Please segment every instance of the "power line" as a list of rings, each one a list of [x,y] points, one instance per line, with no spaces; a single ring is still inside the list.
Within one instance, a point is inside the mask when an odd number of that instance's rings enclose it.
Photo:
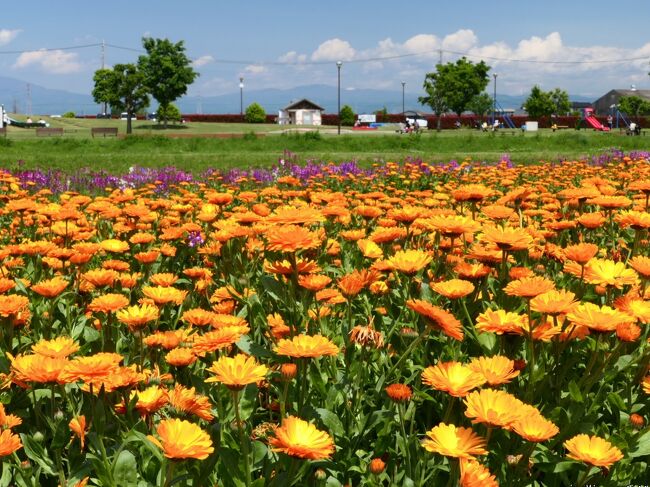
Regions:
[[[436,54],[442,59],[443,53],[471,58],[513,63],[541,64],[550,65],[578,65],[601,64],[618,64],[639,61],[645,61],[650,60],[650,56],[641,56],[626,58],[599,60],[543,60],[510,58],[477,54],[467,51],[457,51],[437,48],[418,52],[392,55],[360,58],[345,60],[346,64],[356,64],[394,60]],[[46,52],[84,49],[98,47],[102,47],[102,58],[104,54],[104,48],[109,47],[121,50],[144,54],[147,52],[142,49],[102,42],[98,43],[50,48],[15,50],[6,50],[0,51],[0,55],[11,55],[42,51]],[[333,61],[281,61],[230,59],[222,59],[216,58],[212,61],[217,64],[225,64],[271,66],[294,66],[327,65]]]

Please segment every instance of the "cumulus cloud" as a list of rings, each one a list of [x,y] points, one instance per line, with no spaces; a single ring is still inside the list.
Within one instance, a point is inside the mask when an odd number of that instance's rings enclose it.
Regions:
[[[0,29],[0,46],[5,45],[11,42],[21,31],[20,29]]]
[[[12,67],[16,69],[26,68],[35,65],[39,67],[45,72],[53,74],[69,74],[78,72],[82,70],[82,65],[78,60],[78,55],[75,53],[67,52],[60,50],[47,51],[43,50],[25,52],[20,55]]]
[[[326,41],[319,45],[317,49],[312,53],[311,58],[314,61],[347,61],[352,60],[355,56],[356,52],[349,42],[338,38],[334,38]]]
[[[268,70],[265,66],[253,64],[254,65],[249,65],[244,68],[245,72],[255,75],[256,74],[260,74],[264,73]]]
[[[213,62],[214,61],[214,57],[210,55],[205,55],[195,59],[192,63],[193,67],[199,68],[200,67],[204,66]]]
[[[289,51],[283,55],[278,58],[278,61],[284,63],[302,63],[307,60],[307,56],[304,54],[300,54],[295,51]]]

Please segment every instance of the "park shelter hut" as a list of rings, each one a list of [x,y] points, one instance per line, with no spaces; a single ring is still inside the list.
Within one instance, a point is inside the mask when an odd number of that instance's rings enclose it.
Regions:
[[[278,123],[281,124],[308,125],[321,125],[322,121],[322,114],[324,108],[305,98],[291,103],[287,106],[279,111]]]
[[[593,106],[594,110],[597,115],[606,115],[612,112],[617,107],[620,102],[621,98],[635,96],[641,98],[650,103],[650,90],[626,89],[614,89],[611,90],[601,97],[594,101]]]

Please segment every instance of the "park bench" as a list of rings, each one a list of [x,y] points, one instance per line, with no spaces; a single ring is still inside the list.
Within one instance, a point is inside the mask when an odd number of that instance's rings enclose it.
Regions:
[[[57,127],[37,127],[36,130],[36,135],[40,137],[43,136],[62,136],[64,131],[63,128]]]
[[[110,136],[116,136],[117,138],[118,132],[118,128],[114,127],[94,127],[92,128],[91,129],[91,134],[93,138],[97,135],[102,135],[103,137]]]

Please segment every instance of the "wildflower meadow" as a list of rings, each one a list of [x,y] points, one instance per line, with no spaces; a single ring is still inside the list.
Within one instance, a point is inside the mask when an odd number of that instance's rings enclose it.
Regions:
[[[505,158],[496,164],[453,161],[445,165],[411,161],[360,168],[355,163],[276,167],[272,170],[192,173],[139,169],[117,176],[80,170],[75,175],[19,169],[0,172],[0,429],[0,486],[464,486],[567,486],[648,484],[650,383],[648,339],[650,316],[650,153],[609,153],[591,159],[524,165]]]

